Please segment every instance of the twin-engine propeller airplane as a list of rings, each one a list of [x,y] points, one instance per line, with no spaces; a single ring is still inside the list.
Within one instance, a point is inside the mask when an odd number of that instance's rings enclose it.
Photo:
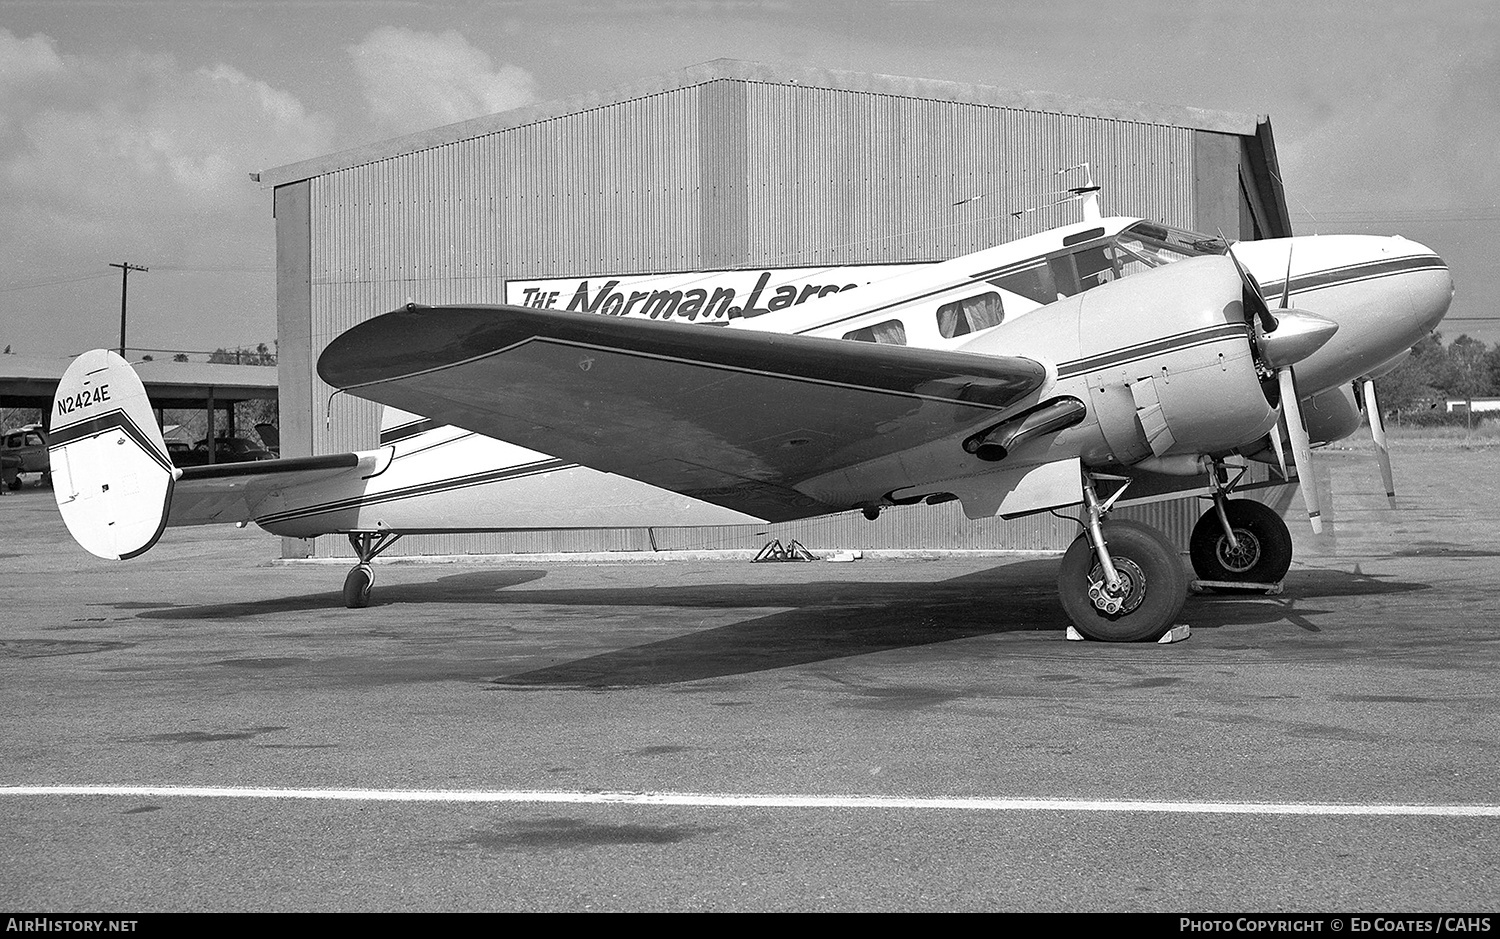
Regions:
[[[81,355],[60,385],[50,438],[57,503],[76,540],[101,558],[128,558],[148,550],[167,525],[254,521],[273,533],[299,537],[346,532],[360,559],[344,584],[348,606],[368,603],[372,559],[400,536],[423,532],[763,523],[858,510],[873,518],[886,506],[959,500],[969,518],[1011,517],[1079,505],[1082,530],[1063,558],[1057,586],[1070,621],[1090,639],[1153,640],[1169,629],[1185,600],[1188,576],[1172,544],[1150,527],[1108,517],[1132,480],[1166,475],[1207,484],[1213,502],[1194,530],[1189,556],[1204,581],[1275,582],[1290,568],[1292,540],[1280,516],[1259,502],[1231,497],[1241,477],[1234,456],[1284,464],[1283,435],[1288,438],[1312,525],[1321,526],[1310,447],[1357,431],[1363,404],[1377,440],[1387,491],[1393,494],[1373,380],[1391,368],[1445,315],[1453,292],[1447,267],[1432,250],[1397,237],[1309,236],[1236,244],[1135,219],[1095,217],[1075,224],[714,329],[683,323],[509,306],[406,306],[349,329],[322,352],[318,373],[332,386],[391,408],[378,450],[250,464],[173,469],[140,384],[125,361],[104,350]]]

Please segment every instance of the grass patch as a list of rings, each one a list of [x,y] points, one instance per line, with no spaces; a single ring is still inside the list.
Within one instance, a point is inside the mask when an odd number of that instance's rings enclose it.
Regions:
[[[1476,423],[1472,430],[1462,426],[1433,426],[1387,425],[1386,430],[1390,446],[1394,449],[1475,450],[1500,448],[1500,422],[1486,420]],[[1349,437],[1329,445],[1330,449],[1349,450],[1373,450],[1374,446],[1368,426],[1363,426],[1359,431]]]

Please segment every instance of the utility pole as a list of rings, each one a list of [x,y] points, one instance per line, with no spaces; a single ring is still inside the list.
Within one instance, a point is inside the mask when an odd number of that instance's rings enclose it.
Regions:
[[[116,267],[122,269],[122,284],[119,353],[122,359],[125,355],[127,298],[128,282],[128,276],[131,270],[146,272],[150,269],[143,266],[122,262],[120,263],[109,263],[108,266]]]

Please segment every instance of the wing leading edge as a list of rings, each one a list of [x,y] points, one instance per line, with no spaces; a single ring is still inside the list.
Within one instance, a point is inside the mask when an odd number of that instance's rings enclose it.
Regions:
[[[907,481],[892,478],[900,453],[941,439],[965,436],[1043,385],[1046,367],[1027,358],[981,355],[503,306],[409,306],[359,324],[334,340],[318,360],[322,380],[349,393],[773,521],[841,511],[874,499]],[[879,463],[885,471],[864,474],[847,471]]]

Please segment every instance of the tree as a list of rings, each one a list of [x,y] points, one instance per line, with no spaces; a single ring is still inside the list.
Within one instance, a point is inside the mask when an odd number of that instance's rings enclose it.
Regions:
[[[260,343],[254,350],[248,350],[241,346],[232,351],[220,347],[210,354],[208,361],[212,363],[266,366],[273,366],[277,364],[277,353],[273,351],[264,343]]]
[[[188,362],[190,357],[185,353],[176,353],[173,357],[172,361],[177,362]]]
[[[1485,343],[1462,334],[1449,347],[1447,351],[1452,376],[1448,390],[1458,397],[1463,397],[1472,405],[1472,398],[1485,395],[1492,391],[1488,365],[1488,350]]]
[[[1387,415],[1413,411],[1425,411],[1435,408],[1443,398],[1443,393],[1431,383],[1429,374],[1418,357],[1412,355],[1403,360],[1396,369],[1376,380],[1378,399],[1383,414]]]

